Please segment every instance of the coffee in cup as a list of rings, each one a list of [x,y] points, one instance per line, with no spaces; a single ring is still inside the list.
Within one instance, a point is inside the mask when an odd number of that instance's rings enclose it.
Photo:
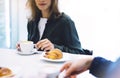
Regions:
[[[33,52],[34,47],[34,43],[31,41],[20,41],[19,43],[21,51],[23,54],[29,54]]]

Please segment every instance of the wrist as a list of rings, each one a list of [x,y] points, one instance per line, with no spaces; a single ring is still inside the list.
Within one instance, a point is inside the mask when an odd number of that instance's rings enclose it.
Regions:
[[[86,64],[88,68],[87,68],[88,70],[91,66],[92,62],[94,58],[94,57],[91,56],[87,58],[88,60],[87,64]]]

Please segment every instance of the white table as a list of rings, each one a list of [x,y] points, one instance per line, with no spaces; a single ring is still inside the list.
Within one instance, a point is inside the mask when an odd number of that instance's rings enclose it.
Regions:
[[[9,67],[14,69],[14,71],[21,72],[21,71],[25,73],[26,72],[32,72],[32,75],[34,72],[34,74],[38,72],[42,72],[44,69],[48,67],[55,68],[55,70],[59,70],[63,64],[65,62],[56,63],[52,62],[48,62],[44,60],[41,59],[41,52],[40,54],[36,54],[27,56],[19,55],[15,49],[0,49],[0,66],[4,66]],[[84,57],[83,55],[79,55],[75,54],[64,53],[64,57],[65,55],[68,59],[69,57],[69,60],[76,60],[76,59]],[[78,76],[77,78],[96,78],[94,77],[90,74],[89,75],[89,71],[87,71],[83,73]],[[62,73],[59,78],[63,78],[63,74],[65,73]]]

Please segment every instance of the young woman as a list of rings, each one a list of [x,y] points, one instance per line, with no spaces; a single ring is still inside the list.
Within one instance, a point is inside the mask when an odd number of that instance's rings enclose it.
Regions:
[[[31,11],[31,15],[28,20],[27,28],[28,32],[28,40],[32,41],[36,44],[36,48],[39,48],[37,49],[47,51],[52,49],[57,48],[63,51],[64,52],[79,54],[85,54],[85,53],[81,47],[81,43],[80,43],[79,39],[75,26],[74,22],[71,19],[71,18],[64,13],[60,13],[58,7],[58,0],[28,0],[27,2],[27,6]]]

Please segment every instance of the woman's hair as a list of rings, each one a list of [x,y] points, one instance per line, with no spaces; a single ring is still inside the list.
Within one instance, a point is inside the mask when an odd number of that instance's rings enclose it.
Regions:
[[[29,10],[30,8],[31,14],[29,18],[27,19],[32,20],[33,20],[38,16],[42,17],[41,11],[40,11],[36,5],[35,0],[28,0],[26,4],[26,6]],[[58,0],[51,0],[51,3],[49,11],[49,15],[50,17],[53,13],[55,16],[56,17],[60,15],[60,12],[58,8]]]

